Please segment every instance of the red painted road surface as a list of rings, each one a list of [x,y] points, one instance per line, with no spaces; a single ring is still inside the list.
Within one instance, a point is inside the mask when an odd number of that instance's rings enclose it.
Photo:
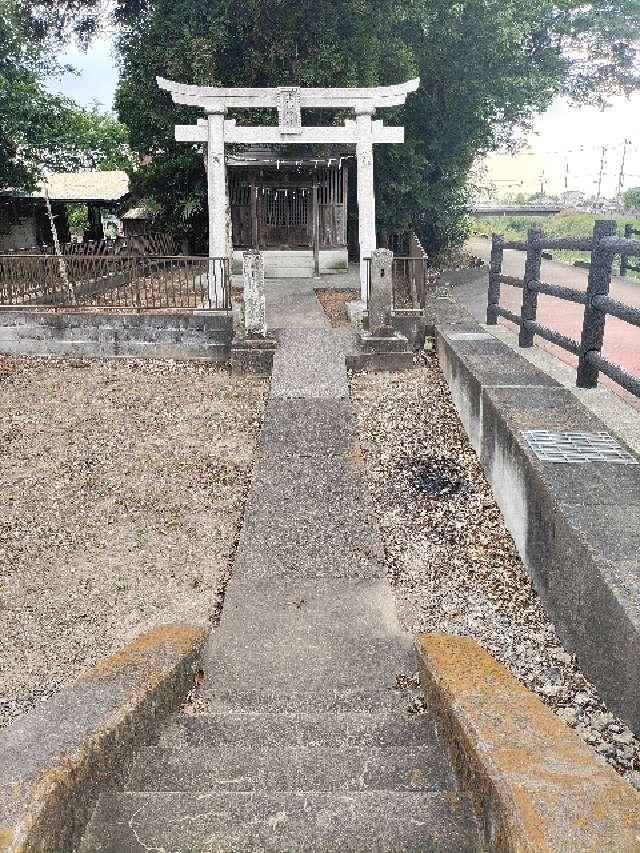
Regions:
[[[635,375],[640,375],[640,328],[607,315],[602,355]],[[538,295],[537,322],[579,342],[581,336],[584,306],[545,295]],[[584,291],[587,287],[588,271],[566,264],[542,260],[541,279],[546,283],[560,285]],[[609,296],[629,305],[640,308],[640,281],[628,278],[612,277]],[[512,250],[504,250],[503,274],[523,277],[525,253]],[[522,296],[522,290],[502,284],[500,305],[520,315]],[[552,353],[568,364],[574,365],[578,362],[575,356],[556,346],[536,337],[536,345]],[[470,252],[488,261],[490,254],[490,240],[473,240],[467,245]],[[638,400],[601,375],[601,381],[626,399],[638,405]],[[514,329],[514,325],[505,320],[504,325]]]

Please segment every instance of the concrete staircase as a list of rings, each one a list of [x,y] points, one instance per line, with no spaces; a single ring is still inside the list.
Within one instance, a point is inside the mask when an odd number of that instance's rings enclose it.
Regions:
[[[135,762],[125,792],[101,797],[80,849],[81,853],[120,853],[156,849],[182,853],[200,851],[476,851],[475,826],[465,802],[456,792],[442,750],[432,734],[429,720],[420,715],[410,718],[394,712],[290,713],[227,711],[178,720],[163,734],[160,746],[143,750]]]
[[[125,853],[148,850],[182,853],[201,851],[457,851],[480,849],[470,805],[456,789],[444,748],[437,742],[432,721],[424,714],[410,714],[417,697],[409,685],[416,666],[411,637],[400,626],[384,568],[382,545],[362,477],[354,434],[345,367],[345,349],[353,344],[351,332],[306,328],[280,331],[260,456],[249,495],[242,534],[219,628],[210,636],[203,663],[206,676],[202,715],[180,715],[161,734],[159,743],[138,753],[123,792],[102,795],[86,832],[80,853]]]

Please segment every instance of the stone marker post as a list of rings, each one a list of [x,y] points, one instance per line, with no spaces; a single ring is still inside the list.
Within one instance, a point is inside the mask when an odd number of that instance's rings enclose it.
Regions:
[[[372,252],[370,273],[371,277],[370,291],[368,302],[369,332],[374,333],[381,331],[386,332],[391,329],[391,317],[393,305],[393,282],[392,277],[393,253],[386,249],[377,249]]]
[[[264,265],[264,257],[259,251],[250,250],[243,253],[244,310],[245,331],[247,335],[265,337],[267,331],[264,280],[265,276]]]

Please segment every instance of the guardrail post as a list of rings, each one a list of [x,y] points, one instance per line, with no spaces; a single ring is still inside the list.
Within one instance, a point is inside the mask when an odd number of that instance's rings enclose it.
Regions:
[[[595,306],[593,299],[597,296],[607,296],[609,291],[613,258],[613,253],[602,246],[600,241],[603,237],[616,236],[616,222],[607,220],[597,220],[593,230],[591,260],[587,290],[587,301],[585,306],[577,372],[576,385],[582,388],[596,388],[599,372],[597,368],[590,363],[588,356],[593,352],[600,355],[604,336],[606,313]]]
[[[493,233],[489,271],[488,297],[487,314],[487,325],[493,325],[497,324],[497,311],[500,301],[500,278],[503,260],[504,244],[504,236]]]
[[[620,277],[625,276],[628,268],[628,257],[625,253],[621,253],[620,264]],[[634,230],[633,225],[629,223],[625,225],[624,232],[624,237],[629,240],[633,239],[634,234]]]
[[[537,311],[537,301],[538,293],[534,286],[540,281],[540,275],[542,255],[541,241],[544,233],[538,228],[529,228],[527,238],[527,252],[523,282],[523,293],[521,313],[521,322],[519,334],[519,346],[525,348],[534,346],[534,330],[527,324],[527,320],[535,323]]]

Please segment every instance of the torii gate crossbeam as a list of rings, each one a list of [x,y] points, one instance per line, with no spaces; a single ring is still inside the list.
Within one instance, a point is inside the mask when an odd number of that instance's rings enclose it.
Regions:
[[[375,201],[373,175],[373,144],[404,142],[404,129],[400,127],[385,127],[382,121],[373,121],[376,109],[401,105],[409,94],[419,87],[419,78],[398,85],[367,88],[337,88],[331,89],[288,87],[251,89],[196,86],[171,81],[157,77],[158,86],[171,93],[174,103],[201,107],[208,117],[194,125],[176,125],[176,137],[178,141],[203,143],[207,145],[209,225],[209,257],[223,257],[226,251],[225,166],[224,151],[225,143],[256,144],[356,144],[359,221],[361,299],[367,300],[367,270],[364,261],[376,247]],[[342,127],[304,127],[301,120],[301,108],[353,109],[356,116],[355,120],[347,120]],[[244,127],[224,118],[228,108],[236,109],[277,108],[279,116],[279,127]]]

